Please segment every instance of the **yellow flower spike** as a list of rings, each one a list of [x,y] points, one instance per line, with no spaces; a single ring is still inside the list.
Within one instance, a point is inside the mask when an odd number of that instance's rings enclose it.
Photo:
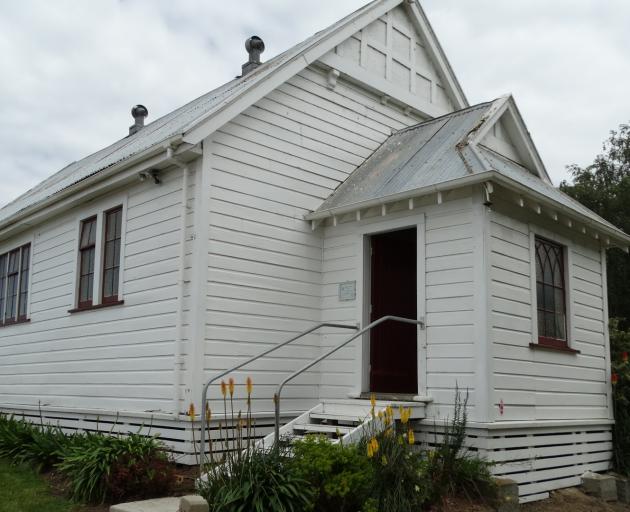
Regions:
[[[411,429],[409,429],[408,434],[408,441],[410,445],[414,445],[415,443],[415,435],[413,430]]]
[[[194,403],[191,402],[189,406],[187,414],[191,420],[192,421],[194,420],[195,416],[195,408]]]
[[[221,393],[224,398],[226,397],[227,389],[227,387],[225,381],[222,380],[220,385],[221,389]]]
[[[386,466],[387,464],[387,459],[385,455],[384,454],[381,458],[381,462],[383,466]]]
[[[228,383],[230,397],[233,397],[234,393],[235,383],[233,378],[229,378]]]
[[[252,377],[247,377],[246,382],[246,388],[248,396],[251,396],[253,388],[253,382],[251,378]]]
[[[371,442],[367,444],[367,454],[368,458],[372,458],[374,454]]]
[[[375,408],[376,404],[376,398],[374,393],[373,392],[370,396],[371,407],[374,408]]]
[[[205,414],[206,418],[206,422],[208,423],[210,422],[212,417],[212,413],[210,408],[209,403],[206,403]]]

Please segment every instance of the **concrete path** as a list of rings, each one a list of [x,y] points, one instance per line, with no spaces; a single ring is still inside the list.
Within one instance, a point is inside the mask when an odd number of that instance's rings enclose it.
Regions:
[[[169,498],[164,498],[133,502],[110,506],[110,512],[179,512],[180,498],[176,497],[171,497]]]

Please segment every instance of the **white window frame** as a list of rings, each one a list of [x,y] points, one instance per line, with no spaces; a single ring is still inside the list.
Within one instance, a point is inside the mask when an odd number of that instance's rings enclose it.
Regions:
[[[33,284],[33,269],[35,242],[35,237],[33,233],[19,235],[7,242],[0,243],[0,254],[7,254],[12,251],[26,245],[30,245],[29,262],[29,280],[27,294],[27,301],[26,320],[21,322],[17,322],[5,324],[2,323],[2,318],[0,315],[0,327],[7,327],[30,321],[31,317],[32,290]],[[18,280],[18,294],[21,283],[21,271]]]
[[[572,252],[573,242],[569,239],[552,231],[533,224],[529,224],[530,250],[530,280],[531,304],[532,344],[546,349],[555,350],[552,346],[539,344],[537,293],[536,256],[535,242],[537,237],[543,238],[562,246],[563,250],[564,268],[565,298],[566,330],[566,344],[568,349],[572,351],[576,349],[572,346],[574,338],[574,322],[573,318],[574,308],[572,275],[573,261]]]
[[[73,303],[69,312],[73,313],[81,311],[86,311],[106,306],[115,306],[120,302],[124,301],[124,260],[126,243],[127,204],[128,200],[127,194],[121,194],[96,201],[87,206],[80,209],[75,216],[75,236],[74,240],[75,264],[73,279]],[[118,207],[122,207],[121,224],[121,236],[120,249],[118,303],[102,304],[103,271],[102,267],[105,235],[105,214],[109,211]],[[92,306],[84,308],[78,308],[79,300],[80,244],[81,229],[83,221],[96,216],[96,240],[94,270],[94,278],[92,298]]]

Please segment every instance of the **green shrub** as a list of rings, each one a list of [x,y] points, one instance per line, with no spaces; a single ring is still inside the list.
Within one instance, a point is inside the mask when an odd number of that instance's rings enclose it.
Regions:
[[[108,479],[111,475],[115,474],[114,469],[119,468],[122,461],[131,464],[147,464],[151,466],[152,461],[167,462],[167,457],[156,438],[143,436],[133,433],[126,436],[112,436],[95,433],[88,433],[74,440],[63,454],[62,460],[58,465],[59,470],[70,480],[70,496],[73,500],[81,502],[100,503],[104,502],[112,497],[110,493],[112,483]],[[117,487],[117,496],[121,498],[133,493],[136,485],[136,481],[129,481],[131,489]],[[152,485],[152,479],[147,476],[144,481],[148,487]],[[163,472],[152,476],[161,481],[164,477]]]
[[[297,512],[312,509],[314,494],[309,482],[299,477],[290,468],[286,454],[273,450],[269,452],[251,450],[241,456],[233,458],[230,464],[224,463],[213,466],[208,473],[208,481],[199,485],[200,494],[209,502],[211,512]]]
[[[619,319],[610,319],[609,325],[613,390],[613,402],[615,422],[613,429],[614,453],[614,462],[616,471],[625,475],[630,475],[630,365],[629,361],[630,343],[630,332],[619,329]]]
[[[464,446],[466,435],[468,393],[462,398],[460,391],[456,389],[453,419],[445,423],[441,440],[436,439],[434,450],[426,452],[425,458],[421,466],[421,473],[429,486],[428,501],[433,504],[440,504],[448,495],[464,494],[473,499],[479,499],[483,501],[493,501],[495,496],[495,485],[490,471],[491,463],[481,459],[468,452]]]
[[[372,468],[363,452],[356,445],[346,446],[339,444],[333,444],[323,436],[308,436],[293,444],[293,457],[290,467],[299,477],[309,482],[316,492],[314,502],[315,510],[323,512],[334,512],[355,511],[359,510],[370,493],[374,477]]]
[[[394,410],[389,406],[384,415],[380,414],[376,416],[372,410],[373,421],[359,445],[360,449],[367,457],[373,469],[374,478],[371,487],[371,500],[365,504],[364,510],[395,512],[413,510],[421,510],[427,502],[428,496],[427,482],[423,479],[420,470],[422,462],[422,455],[415,445],[414,435],[409,422],[410,409],[400,409],[400,422],[394,420]]]
[[[73,436],[65,434],[60,428],[46,425],[35,425],[29,422],[0,414],[0,456],[14,464],[24,464],[33,466],[38,472],[50,469],[61,460],[64,452],[73,441]]]

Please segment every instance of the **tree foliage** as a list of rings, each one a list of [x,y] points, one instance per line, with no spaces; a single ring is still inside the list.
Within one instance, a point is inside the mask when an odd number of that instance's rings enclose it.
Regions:
[[[573,178],[573,184],[563,181],[560,186],[561,190],[574,198],[625,232],[630,234],[630,124],[622,124],[618,129],[610,132],[610,137],[604,142],[602,153],[597,156],[591,165],[584,167],[573,165],[567,167]],[[624,318],[623,327],[630,327],[630,294],[627,290],[630,286],[630,256],[618,249],[611,249],[608,253],[608,291],[610,316]]]

